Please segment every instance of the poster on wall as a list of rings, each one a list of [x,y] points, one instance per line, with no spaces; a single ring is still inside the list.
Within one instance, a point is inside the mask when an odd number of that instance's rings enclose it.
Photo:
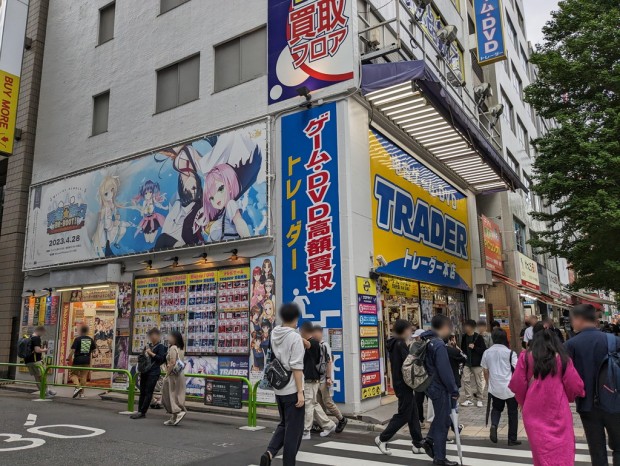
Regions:
[[[135,279],[135,295],[132,338],[132,352],[141,352],[148,342],[147,331],[154,327],[159,327],[160,323],[159,304],[159,291],[160,281],[159,277],[150,277]]]
[[[87,320],[95,343],[96,349],[92,356],[91,362],[91,366],[97,368],[109,368],[113,367],[114,336],[114,323],[115,317],[113,311],[105,315],[99,310],[110,304],[116,305],[116,303],[99,302],[89,303],[84,303],[84,306],[94,304],[96,311],[95,317]],[[109,379],[111,373],[99,372],[92,372],[90,376],[92,380]]]
[[[471,290],[472,277],[470,257],[467,200],[466,196],[415,158],[403,150],[376,130],[371,129],[369,133],[371,173],[371,197],[373,217],[373,232],[374,254],[378,264],[376,272],[464,290]],[[424,300],[421,306],[424,312]]]
[[[199,374],[218,375],[218,356],[211,356],[201,357],[191,356],[186,358],[186,365],[184,373],[186,374],[186,394],[194,396],[204,397],[205,379],[200,377],[192,377],[187,374]]]
[[[377,337],[368,337],[363,335],[378,334],[378,320],[377,287],[375,281],[365,277],[356,277],[358,308],[359,325],[360,331],[360,359],[362,379],[362,389],[361,398],[362,400],[380,395],[382,391],[381,386],[382,377],[380,375],[381,369],[379,345],[379,341]],[[372,376],[370,379],[367,375],[379,373],[379,377]]]
[[[187,335],[186,353],[190,354],[205,353],[215,353],[216,349],[217,327],[217,271],[207,271],[189,274],[188,278]]]
[[[184,144],[149,153],[130,160],[32,188],[30,198],[24,269],[32,269],[55,265],[227,241],[244,238],[264,236],[267,232],[268,217],[266,170],[266,123],[262,122],[223,133],[199,138]]]
[[[187,288],[187,274],[179,274],[162,277],[160,279],[160,299],[159,303],[160,321],[160,329],[162,333],[162,339],[166,342],[167,335],[173,331],[177,331],[185,336],[186,324]]]
[[[483,234],[483,247],[485,263],[485,268],[487,269],[501,274],[505,274],[502,258],[502,240],[500,227],[490,219],[483,215],[481,215],[482,228]]]
[[[318,323],[326,329],[343,329],[340,241],[338,163],[338,135],[336,103],[321,106],[282,117],[282,218],[283,268],[282,286],[283,300],[297,303],[302,311],[302,319]],[[344,402],[344,372],[342,351],[334,351],[334,401]]]
[[[218,270],[218,327],[217,354],[247,354],[249,350],[249,309],[250,299],[249,295],[250,273],[248,266]]]
[[[357,43],[353,33],[353,24],[355,18],[352,12],[353,0],[268,0],[268,80],[269,92],[268,103],[272,104],[299,96],[297,89],[305,87],[311,92],[353,79],[356,66],[354,62],[354,43]],[[338,87],[335,91],[344,89],[347,85]]]

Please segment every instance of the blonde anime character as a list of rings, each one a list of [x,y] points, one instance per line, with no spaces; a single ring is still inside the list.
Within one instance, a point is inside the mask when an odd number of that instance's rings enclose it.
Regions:
[[[93,245],[96,253],[99,257],[107,257],[114,256],[112,246],[119,248],[119,243],[125,234],[127,229],[130,224],[121,220],[119,210],[124,207],[116,202],[116,200],[120,186],[120,181],[118,176],[107,175],[101,183],[98,190],[99,214],[97,228],[92,238]]]

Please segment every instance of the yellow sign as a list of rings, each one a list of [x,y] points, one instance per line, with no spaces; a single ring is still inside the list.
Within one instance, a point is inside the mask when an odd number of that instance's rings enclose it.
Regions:
[[[365,337],[377,337],[378,335],[378,327],[374,326],[370,327],[362,326],[360,328],[359,326],[360,333],[360,337],[364,338]]]
[[[381,385],[375,385],[368,387],[362,388],[362,400],[365,399],[378,396],[381,395]]]
[[[390,296],[401,296],[406,298],[410,298],[419,297],[418,283],[413,281],[407,280],[398,279],[390,277],[382,278],[382,283],[386,289],[386,294]]]
[[[418,160],[403,150],[379,132],[371,128],[369,135],[371,170],[371,200],[372,204],[374,252],[378,267],[376,272],[447,287],[467,290],[471,289],[471,273],[467,199],[465,195]]]
[[[20,78],[4,71],[0,70],[0,152],[9,155],[13,154],[13,149],[17,112],[17,106],[19,91]]]
[[[357,291],[358,295],[367,295],[376,296],[377,292],[376,281],[368,278],[356,276],[357,282]]]

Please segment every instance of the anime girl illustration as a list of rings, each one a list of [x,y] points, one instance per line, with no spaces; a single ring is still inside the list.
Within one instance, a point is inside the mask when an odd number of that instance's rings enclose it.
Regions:
[[[133,199],[134,204],[142,203],[138,210],[142,213],[142,219],[136,229],[134,237],[137,237],[140,232],[144,233],[145,240],[149,243],[154,243],[159,229],[164,225],[165,219],[163,215],[155,211],[155,207],[165,210],[169,210],[169,206],[164,206],[163,203],[165,200],[165,193],[161,193],[159,183],[148,180],[140,187],[139,193]]]
[[[242,207],[240,201],[249,188],[256,182],[262,163],[262,153],[257,144],[253,143],[249,137],[238,133],[222,135],[218,139],[209,158],[210,165],[205,172],[204,189],[202,209],[197,225],[208,237],[208,242],[224,241],[249,237],[252,233],[242,214]],[[234,159],[240,160],[235,164]]]
[[[273,265],[270,259],[264,259],[261,270],[261,282],[264,284],[267,279],[272,279],[270,280],[275,281],[275,278],[273,274]]]
[[[251,300],[251,305],[254,306],[259,304],[263,301],[265,293],[264,286],[261,282],[261,268],[257,266],[253,269],[251,287],[252,291]]]
[[[120,181],[118,176],[106,175],[98,188],[99,214],[97,228],[92,238],[93,245],[96,253],[99,257],[109,257],[114,256],[112,246],[118,248],[121,240],[125,235],[127,228],[130,224],[121,220],[119,209],[125,207],[116,202],[120,186]]]

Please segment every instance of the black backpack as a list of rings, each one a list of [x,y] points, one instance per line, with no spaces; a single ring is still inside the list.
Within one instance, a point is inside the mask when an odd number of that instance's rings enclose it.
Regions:
[[[267,359],[264,372],[264,378],[272,388],[280,390],[286,387],[290,381],[292,373],[286,369],[274,354],[270,342]]]
[[[137,368],[138,372],[142,374],[147,373],[153,368],[154,362],[152,358],[143,351],[137,358]],[[159,344],[152,348],[154,349],[157,348]]]
[[[19,358],[23,359],[27,359],[33,355],[33,351],[31,337],[25,336],[18,340],[18,346],[17,353]]]

